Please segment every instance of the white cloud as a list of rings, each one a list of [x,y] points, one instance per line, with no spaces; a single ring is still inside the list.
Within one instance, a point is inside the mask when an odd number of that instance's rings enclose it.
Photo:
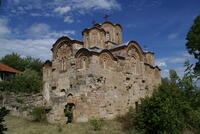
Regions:
[[[173,33],[168,35],[168,39],[173,39],[177,38],[179,34],[177,33]]]
[[[30,10],[37,9],[39,12],[41,16],[46,16],[46,14],[51,14],[51,16],[57,16],[57,12],[58,13],[61,15],[63,15],[69,12],[74,11],[71,13],[90,13],[90,11],[99,10],[119,10],[121,9],[121,5],[116,1],[118,0],[52,0],[47,2],[43,0],[14,0],[13,2],[9,1],[8,4],[9,5],[5,8],[10,8],[8,9],[12,10],[13,15],[22,14],[27,13],[33,16],[39,16],[38,12],[33,14],[29,12]]]
[[[58,38],[64,36],[68,36],[76,34],[75,33],[75,31],[73,30],[66,30],[64,31],[59,32],[53,31],[52,31],[45,35],[44,38]]]
[[[161,71],[161,75],[163,78],[168,77],[169,77],[169,70],[167,69],[165,69]]]
[[[48,13],[30,13],[31,16],[36,17],[44,16],[47,17],[54,16],[52,14]]]
[[[3,18],[0,18],[0,37],[2,37],[10,34],[11,32],[12,31],[8,28],[7,23],[8,22],[7,19]]]
[[[155,65],[159,66],[160,67],[166,67],[167,66],[165,61],[162,59],[157,59],[159,60],[155,60]]]
[[[60,32],[52,30],[48,24],[44,23],[36,23],[32,25],[31,24],[30,28],[27,29],[26,32],[29,38],[39,39],[50,38],[58,38],[62,36],[66,36],[73,35],[76,33],[74,32],[76,31],[72,30],[58,31]]]
[[[186,50],[183,54],[183,56],[189,59],[193,58],[192,54],[191,56]]]
[[[71,35],[75,33],[73,30],[69,31],[66,30],[66,31],[57,32],[53,31],[49,33],[46,35],[33,39],[32,38],[26,39],[1,39],[0,37],[0,57],[5,56],[3,55],[9,54],[13,52],[16,52],[24,56],[31,56],[39,58],[43,60],[51,59],[51,53],[50,49],[51,49],[53,44],[59,37],[63,36],[67,36]]]
[[[4,44],[5,45],[0,45],[0,51],[1,49],[0,57],[1,57],[7,54],[14,52],[16,52],[22,55],[27,56],[31,56],[43,59],[43,60],[50,59],[51,55],[50,48],[51,50],[52,45],[56,40],[52,38],[48,38],[50,39],[30,39],[22,40],[16,39],[12,40],[4,39],[0,39],[0,44]]]
[[[71,16],[67,16],[64,18],[64,22],[71,23],[75,22],[74,21]]]
[[[26,30],[27,34],[31,37],[39,37],[43,35],[48,33],[50,29],[50,26],[48,24],[42,23],[36,23],[32,25],[31,24],[30,28],[29,28]]]
[[[173,58],[169,60],[169,63],[183,63],[187,60],[184,58]]]
[[[70,6],[67,6],[63,7],[58,7],[53,10],[56,12],[57,12],[62,15],[63,14],[64,14],[70,11],[71,9],[71,7]]]
[[[176,71],[176,72],[179,77],[183,77],[184,75],[185,68],[183,67],[179,67],[175,68],[171,68]],[[169,77],[169,69],[165,69],[161,71],[161,76],[164,77]]]
[[[26,39],[12,38],[6,39],[8,38],[0,37],[0,57],[13,52],[16,52],[24,56],[32,56],[43,59],[43,60],[50,59],[51,54],[50,50],[52,46],[52,45],[59,37],[64,36],[70,36],[76,33],[74,32],[76,31],[72,30],[58,31],[52,30],[50,26],[44,23],[39,23],[29,26],[31,27],[24,31],[22,29],[15,31],[16,30],[12,30],[13,36],[15,33],[15,35],[19,34],[21,38],[22,37],[27,37]],[[5,23],[4,21],[5,25],[7,22]]]
[[[121,7],[119,3],[115,0],[94,0],[96,1],[92,0],[72,0],[77,4],[74,4],[74,7],[81,9],[89,10],[92,9],[96,10],[99,9],[111,10],[112,9],[121,9]]]
[[[179,67],[175,69],[179,77],[183,77],[184,75],[185,67]]]

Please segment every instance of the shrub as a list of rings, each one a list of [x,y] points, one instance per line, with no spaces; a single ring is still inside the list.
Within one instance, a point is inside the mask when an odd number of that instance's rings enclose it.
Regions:
[[[144,131],[148,134],[156,134],[169,133],[176,134],[181,133],[181,132],[185,126],[184,117],[188,115],[188,111],[190,111],[190,108],[188,104],[181,99],[181,95],[179,91],[178,91],[173,87],[165,86],[161,86],[157,93],[156,91],[151,98],[147,98],[142,100],[141,103],[135,113],[132,120],[134,125],[137,130]]]
[[[4,127],[6,126],[3,124],[4,120],[4,117],[10,112],[4,108],[0,108],[0,134],[4,134],[4,130],[5,131],[8,129]]]
[[[0,81],[0,91],[10,91],[12,89],[12,85],[11,82],[7,81]]]
[[[73,118],[73,114],[72,107],[74,106],[70,105],[66,105],[64,111],[64,113],[67,118],[67,122],[65,123],[72,123]]]
[[[30,114],[32,117],[32,121],[36,121],[39,122],[47,120],[46,119],[46,108],[44,107],[34,107],[30,113]]]
[[[60,124],[57,126],[57,130],[60,134],[63,130],[63,129],[61,125]]]
[[[40,91],[42,88],[42,77],[35,71],[28,69],[22,74],[19,74],[14,77],[11,84],[12,84],[12,88],[14,92],[21,92],[32,93],[36,93],[40,92]]]
[[[32,93],[36,93],[40,92],[40,91],[42,88],[42,78],[40,74],[39,76],[39,73],[35,71],[28,69],[26,71],[21,74],[14,75],[16,76],[12,78],[11,81],[1,81],[0,84],[0,91],[6,91],[15,92],[19,93],[17,92]]]
[[[200,132],[200,108],[193,108],[189,100],[185,98],[185,91],[178,88],[180,87],[175,84],[174,82],[173,84],[169,84],[160,86],[158,90],[157,90],[153,93],[152,97],[148,97],[141,100],[141,104],[138,105],[137,109],[130,108],[129,112],[124,116],[120,118],[119,119],[119,120],[122,124],[124,129],[127,130],[132,130],[136,129],[140,132],[147,134],[180,134],[186,128],[198,133]]]
[[[33,70],[37,71],[41,76],[42,72],[42,67],[43,63],[40,59],[34,58],[30,56],[29,56],[22,58],[20,54],[14,53],[10,53],[12,54],[8,54],[1,58],[0,61],[0,62],[16,69],[21,71],[25,71],[27,68]]]
[[[103,124],[103,120],[99,119],[101,120],[90,120],[90,122],[91,126],[94,131],[98,131],[101,130]]]

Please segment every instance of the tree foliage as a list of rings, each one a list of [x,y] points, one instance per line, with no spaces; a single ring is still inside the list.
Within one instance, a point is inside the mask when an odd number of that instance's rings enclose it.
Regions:
[[[188,50],[189,53],[194,56],[195,59],[197,59],[197,61],[196,65],[194,69],[196,70],[194,71],[200,71],[200,15],[199,15],[195,18],[194,23],[191,27],[188,33],[187,34],[186,40],[187,40],[186,46]]]
[[[42,121],[46,121],[46,111],[45,107],[34,107],[30,113],[30,114],[32,117],[32,121],[41,122]]]
[[[28,56],[24,58],[22,58],[19,54],[15,53],[11,53],[13,54],[9,54],[5,56],[0,59],[0,62],[16,69],[22,71],[26,71],[24,70],[29,69],[34,70],[40,73],[41,75],[43,62],[40,59],[34,58],[30,56]]]
[[[4,120],[4,118],[8,113],[9,111],[4,108],[0,108],[0,134],[4,134],[4,130],[5,131],[8,129],[4,127],[6,126],[3,124]]]
[[[18,92],[35,93],[40,92],[40,91],[42,88],[42,77],[39,75],[37,74],[39,73],[33,70],[27,69],[21,74],[19,74],[15,76],[11,82],[12,88],[14,92]]]
[[[9,82],[7,81],[0,82],[0,90],[3,91],[22,92],[31,93],[35,93],[39,92],[42,88],[42,67],[43,63],[40,59],[36,59],[30,56],[23,58],[18,54],[17,53],[13,53],[5,56],[0,59],[0,62],[12,67],[23,72],[23,73],[15,75]]]
[[[176,84],[176,83],[179,78],[175,70],[169,70],[169,75],[171,82],[171,83]]]
[[[133,123],[136,129],[142,131],[147,134],[163,134],[167,133],[176,134],[180,134],[184,128],[186,128],[192,124],[196,124],[192,122],[194,120],[190,120],[188,119],[193,117],[193,111],[191,107],[188,102],[184,100],[182,96],[182,92],[176,89],[177,88],[173,85],[162,85],[157,92],[155,92],[151,98],[147,98],[142,100],[141,103],[135,113],[134,120],[133,118]],[[198,123],[200,120],[199,118]]]
[[[0,82],[0,91],[4,91],[19,92],[32,93],[36,93],[40,92],[40,91],[42,88],[42,76],[38,74],[39,73],[33,70],[27,69],[21,74],[14,75],[16,76],[10,81],[9,82],[7,81]]]
[[[129,129],[135,129],[146,134],[181,134],[184,129],[189,129],[196,133],[200,133],[200,91],[196,85],[195,80],[197,79],[197,75],[193,71],[193,67],[187,61],[185,64],[186,69],[183,78],[179,78],[175,71],[173,70],[170,71],[170,79],[164,80],[165,82],[153,93],[152,97],[148,97],[141,100],[141,104],[138,105],[137,109],[131,109],[126,116],[126,124]],[[128,121],[128,126],[127,124]]]
[[[1,58],[0,62],[16,69],[20,71],[24,71],[26,67],[27,63],[26,62],[23,58],[21,58],[19,54],[15,53],[11,53],[13,54],[9,54]]]

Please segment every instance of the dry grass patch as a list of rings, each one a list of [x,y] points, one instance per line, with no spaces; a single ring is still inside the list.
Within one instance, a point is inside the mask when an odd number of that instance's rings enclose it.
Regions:
[[[5,134],[127,134],[122,130],[120,122],[114,121],[104,121],[102,127],[102,129],[98,131],[94,131],[92,128],[90,123],[78,123],[74,124],[58,125],[54,125],[46,123],[32,122],[27,120],[12,116],[7,116],[5,119],[8,130]]]

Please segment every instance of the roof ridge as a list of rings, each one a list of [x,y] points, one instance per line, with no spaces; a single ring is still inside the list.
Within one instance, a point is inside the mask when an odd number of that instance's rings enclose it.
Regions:
[[[0,63],[0,71],[5,72],[17,73],[21,73],[22,72],[9,66],[2,63]]]

